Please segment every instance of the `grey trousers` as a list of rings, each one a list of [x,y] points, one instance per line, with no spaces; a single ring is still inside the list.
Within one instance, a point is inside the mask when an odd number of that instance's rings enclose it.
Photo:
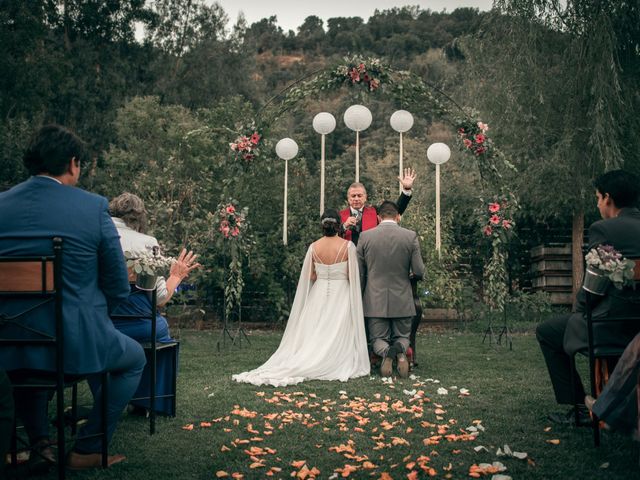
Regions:
[[[369,337],[369,341],[374,353],[382,357],[386,357],[390,345],[397,342],[405,353],[410,345],[410,335],[411,331],[412,317],[384,318],[368,317],[367,321]]]

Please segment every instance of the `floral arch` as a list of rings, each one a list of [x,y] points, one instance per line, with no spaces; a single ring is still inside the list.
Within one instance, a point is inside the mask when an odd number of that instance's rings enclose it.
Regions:
[[[517,200],[506,183],[505,172],[516,170],[496,146],[491,137],[488,124],[482,121],[473,110],[462,107],[448,95],[409,71],[396,70],[379,59],[354,56],[343,59],[341,63],[314,72],[294,82],[273,97],[258,111],[256,118],[242,125],[236,132],[238,136],[228,145],[239,164],[249,164],[260,161],[261,154],[272,142],[268,137],[269,130],[282,116],[300,106],[304,100],[317,97],[345,88],[355,89],[360,102],[366,105],[368,96],[384,96],[392,103],[418,116],[432,116],[451,126],[454,132],[458,148],[475,160],[481,180],[484,209],[478,233],[491,242],[491,257],[485,262],[484,283],[485,300],[492,309],[502,310],[508,295],[506,260],[507,250],[506,245],[513,232],[513,211],[517,206]]]

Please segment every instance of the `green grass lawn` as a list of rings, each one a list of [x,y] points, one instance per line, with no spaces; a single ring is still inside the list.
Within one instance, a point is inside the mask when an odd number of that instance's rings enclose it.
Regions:
[[[281,333],[250,332],[251,346],[229,347],[218,354],[216,346],[220,333],[208,331],[183,331],[178,392],[178,417],[158,419],[158,434],[149,437],[146,419],[124,414],[109,451],[128,455],[127,462],[108,470],[68,474],[70,478],[167,479],[214,479],[218,470],[243,473],[245,479],[272,478],[291,478],[291,473],[301,471],[290,463],[302,460],[321,471],[318,478],[326,479],[347,464],[358,468],[349,478],[380,478],[384,471],[393,479],[404,479],[413,470],[420,473],[412,478],[428,478],[418,463],[435,470],[437,478],[468,478],[471,464],[501,462],[508,468],[502,473],[516,479],[619,479],[640,478],[637,445],[628,438],[605,431],[600,448],[594,448],[590,429],[550,425],[545,414],[560,409],[555,405],[543,360],[533,335],[520,334],[514,338],[513,351],[480,343],[483,336],[477,333],[438,332],[420,334],[418,343],[419,365],[414,371],[416,379],[397,380],[388,385],[376,374],[344,383],[315,381],[284,388],[258,387],[232,382],[231,374],[258,366],[276,349]],[[528,453],[528,460],[495,455],[506,444],[514,451]],[[475,439],[465,441],[462,432],[479,423],[484,428]],[[437,434],[444,424],[447,430],[437,444],[425,445],[423,441]],[[424,391],[416,399],[403,391]],[[260,454],[252,460],[247,452],[252,448]],[[459,441],[448,441],[445,434],[456,434]],[[448,388],[448,395],[438,395],[438,387]],[[459,388],[469,389],[469,396],[459,396]],[[273,466],[282,469],[271,476],[266,475]],[[482,444],[487,450],[473,450]],[[209,428],[200,424],[214,421]],[[192,431],[182,428],[193,424]],[[265,466],[250,467],[252,463]]]

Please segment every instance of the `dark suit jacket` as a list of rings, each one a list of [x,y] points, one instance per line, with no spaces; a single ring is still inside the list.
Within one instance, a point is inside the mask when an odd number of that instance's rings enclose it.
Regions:
[[[590,226],[588,236],[588,250],[598,245],[605,244],[611,245],[627,259],[640,259],[640,211],[636,208],[623,208],[617,217],[596,221]],[[581,289],[578,295],[577,313],[571,314],[564,337],[564,347],[566,351],[571,353],[586,349],[588,344],[586,320],[583,313],[585,306],[585,292]],[[629,314],[638,309],[640,305],[624,301],[636,293],[629,290],[618,290],[612,284],[603,299],[596,299],[597,303],[591,312],[594,317],[602,317],[608,314],[615,315],[622,315]],[[595,340],[599,344],[626,346],[640,329],[640,322],[637,327],[629,324],[597,324],[594,330]]]
[[[108,312],[130,295],[126,265],[116,229],[109,215],[106,199],[74,187],[62,185],[49,178],[33,177],[0,195],[0,255],[52,254],[51,237],[58,236],[63,238],[63,305],[65,345],[65,372],[70,373],[89,373],[101,371],[121,355],[125,337],[114,328]],[[3,347],[0,351],[0,368],[7,370],[26,368],[50,370],[54,369],[53,352],[39,347],[18,350],[11,347]],[[54,333],[52,305],[36,309],[27,316],[27,324],[47,332]],[[14,313],[23,310],[26,301],[16,302],[0,303],[0,313]],[[27,238],[18,243],[16,237]]]
[[[409,275],[413,273],[416,278],[422,278],[424,274],[424,265],[416,232],[401,227],[394,222],[386,222],[373,229],[362,233],[357,249],[361,286],[363,290],[363,309],[365,317],[389,318],[410,317],[415,316],[416,312]]]
[[[363,209],[363,215],[360,221],[360,233],[373,228],[374,228],[379,224],[375,207],[365,206]],[[411,195],[407,195],[402,192],[399,197],[396,203],[400,214],[402,215],[406,209],[412,196]],[[344,234],[344,239],[353,241],[354,244],[358,245],[359,235],[354,236],[351,230],[347,230]],[[339,212],[343,224],[351,214],[351,209],[348,207]]]

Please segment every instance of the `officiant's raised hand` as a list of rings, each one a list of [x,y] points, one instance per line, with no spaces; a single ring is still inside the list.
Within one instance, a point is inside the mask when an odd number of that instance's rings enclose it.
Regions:
[[[404,190],[412,190],[413,185],[414,181],[417,176],[416,171],[412,168],[404,168],[404,172],[402,177],[398,176],[398,179],[401,183]]]

